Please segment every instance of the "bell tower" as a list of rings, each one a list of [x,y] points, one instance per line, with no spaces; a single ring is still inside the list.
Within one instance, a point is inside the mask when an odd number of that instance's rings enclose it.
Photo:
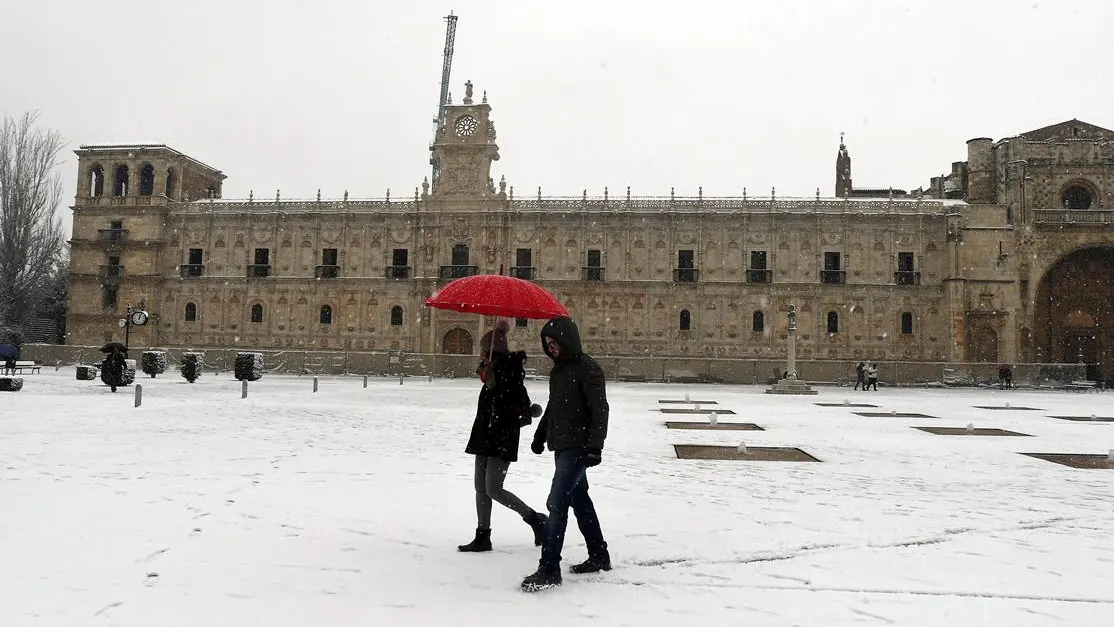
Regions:
[[[498,197],[491,175],[491,162],[499,159],[495,128],[490,118],[490,111],[485,92],[480,103],[474,103],[472,82],[465,83],[465,97],[460,105],[453,105],[450,93],[445,109],[444,120],[436,131],[435,139],[430,148],[433,157],[440,162],[441,174],[428,196],[435,199],[477,199]]]

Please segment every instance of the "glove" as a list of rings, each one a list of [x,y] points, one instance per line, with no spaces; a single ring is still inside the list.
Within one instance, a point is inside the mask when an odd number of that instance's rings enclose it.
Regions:
[[[534,439],[531,445],[531,449],[533,453],[540,455],[544,453],[545,447],[545,441],[542,439]]]
[[[589,468],[599,465],[602,461],[602,453],[601,449],[586,449],[584,457],[585,466]]]

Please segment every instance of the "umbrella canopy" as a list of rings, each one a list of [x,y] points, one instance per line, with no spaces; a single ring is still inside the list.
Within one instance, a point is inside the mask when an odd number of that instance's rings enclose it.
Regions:
[[[128,351],[127,347],[123,344],[117,341],[113,341],[105,344],[100,350],[101,352],[110,353],[116,350],[126,353]]]
[[[559,316],[569,316],[567,309],[550,293],[532,282],[514,277],[499,275],[475,275],[454,280],[424,302],[427,306],[461,312],[517,318],[548,319]]]
[[[18,348],[11,344],[0,344],[0,358],[4,359],[13,358],[18,358],[20,352]]]

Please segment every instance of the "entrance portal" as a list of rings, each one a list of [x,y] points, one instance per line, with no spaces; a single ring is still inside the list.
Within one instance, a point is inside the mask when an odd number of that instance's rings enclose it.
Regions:
[[[1081,363],[1093,364],[1088,373],[1100,379],[1109,375],[1114,361],[1114,248],[1110,246],[1096,246],[1075,251],[1065,256],[1050,268],[1041,281],[1036,294],[1034,344],[1040,361],[1056,363]]]
[[[442,343],[442,353],[447,354],[452,354],[469,355],[473,354],[473,338],[469,332],[461,328],[453,328],[444,335]]]

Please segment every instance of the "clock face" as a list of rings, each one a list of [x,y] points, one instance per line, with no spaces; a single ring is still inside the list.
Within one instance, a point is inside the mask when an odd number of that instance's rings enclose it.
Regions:
[[[475,118],[468,115],[464,115],[457,119],[454,127],[457,135],[463,137],[467,137],[474,134],[478,127],[478,123]]]
[[[137,311],[132,313],[131,318],[132,324],[139,326],[145,325],[148,320],[148,314],[144,311]]]

